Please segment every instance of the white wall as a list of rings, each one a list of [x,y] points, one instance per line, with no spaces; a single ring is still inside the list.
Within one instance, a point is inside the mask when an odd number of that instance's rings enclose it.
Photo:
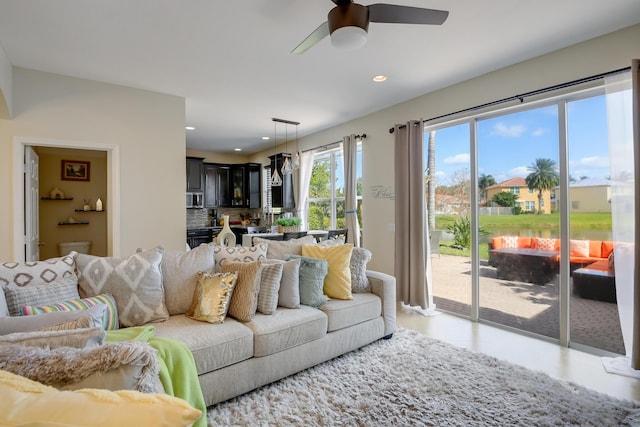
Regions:
[[[0,120],[0,191],[6,203],[0,203],[0,260],[13,259],[13,214],[18,208],[11,203],[13,192],[21,190],[21,185],[12,179],[13,141],[15,137],[48,139],[81,142],[89,146],[93,144],[114,145],[119,147],[120,210],[114,213],[114,221],[119,222],[121,233],[120,245],[112,250],[123,255],[132,253],[139,247],[150,247],[161,244],[168,249],[184,247],[186,229],[184,197],[185,181],[185,103],[183,98],[103,83],[18,68],[13,68],[13,120]]]
[[[300,139],[301,150],[341,140],[344,135],[367,133],[367,138],[363,143],[363,215],[364,245],[374,253],[369,268],[393,274],[394,270],[394,200],[374,197],[373,187],[379,185],[389,187],[393,192],[394,182],[394,135],[389,133],[389,128],[412,119],[430,118],[530,91],[630,66],[632,58],[640,58],[640,25],[631,27],[490,73],[479,77],[414,99],[330,129]],[[257,160],[269,154],[259,153],[253,157]]]

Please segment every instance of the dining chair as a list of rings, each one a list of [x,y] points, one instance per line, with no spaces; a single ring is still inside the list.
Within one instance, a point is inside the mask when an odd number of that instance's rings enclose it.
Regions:
[[[328,230],[327,239],[328,240],[335,240],[340,239],[346,242],[347,239],[348,229],[335,229],[333,230]]]
[[[300,231],[298,232],[287,232],[283,233],[283,240],[297,239],[298,238],[303,237],[307,235],[307,231]]]

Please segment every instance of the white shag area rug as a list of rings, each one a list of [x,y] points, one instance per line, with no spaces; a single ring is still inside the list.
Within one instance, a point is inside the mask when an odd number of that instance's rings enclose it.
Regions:
[[[208,426],[501,426],[640,426],[640,403],[618,400],[577,385],[553,379],[547,375],[434,340],[412,331],[400,329],[390,340],[382,340],[244,395],[208,408]]]

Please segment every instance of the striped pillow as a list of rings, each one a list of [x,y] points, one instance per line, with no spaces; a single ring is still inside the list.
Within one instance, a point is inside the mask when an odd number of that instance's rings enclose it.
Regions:
[[[115,301],[110,294],[103,294],[92,297],[78,299],[74,299],[48,305],[36,306],[25,306],[21,308],[20,315],[35,315],[54,312],[65,312],[83,310],[99,304],[105,304],[107,308],[104,313],[103,318],[103,328],[106,330],[113,330],[118,329],[118,315]]]
[[[264,314],[270,315],[275,313],[278,305],[279,293],[280,285],[283,272],[283,264],[262,264],[260,288],[258,296],[258,303],[257,310]]]

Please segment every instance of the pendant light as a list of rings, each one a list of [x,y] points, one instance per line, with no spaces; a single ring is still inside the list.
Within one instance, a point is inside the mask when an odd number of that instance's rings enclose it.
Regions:
[[[287,154],[287,156],[283,156],[284,160],[282,168],[282,172],[283,176],[292,174],[292,169],[291,164],[289,160],[288,154],[288,123],[285,123],[285,154]]]
[[[277,187],[282,186],[282,180],[278,172],[277,161],[277,138],[276,123],[276,119],[273,119],[274,123],[274,165],[273,172],[271,178],[271,187]]]
[[[293,158],[292,162],[292,166],[295,170],[300,168],[300,153],[298,145],[298,124],[296,124],[295,130],[296,134],[295,138],[296,144],[296,151]]]

